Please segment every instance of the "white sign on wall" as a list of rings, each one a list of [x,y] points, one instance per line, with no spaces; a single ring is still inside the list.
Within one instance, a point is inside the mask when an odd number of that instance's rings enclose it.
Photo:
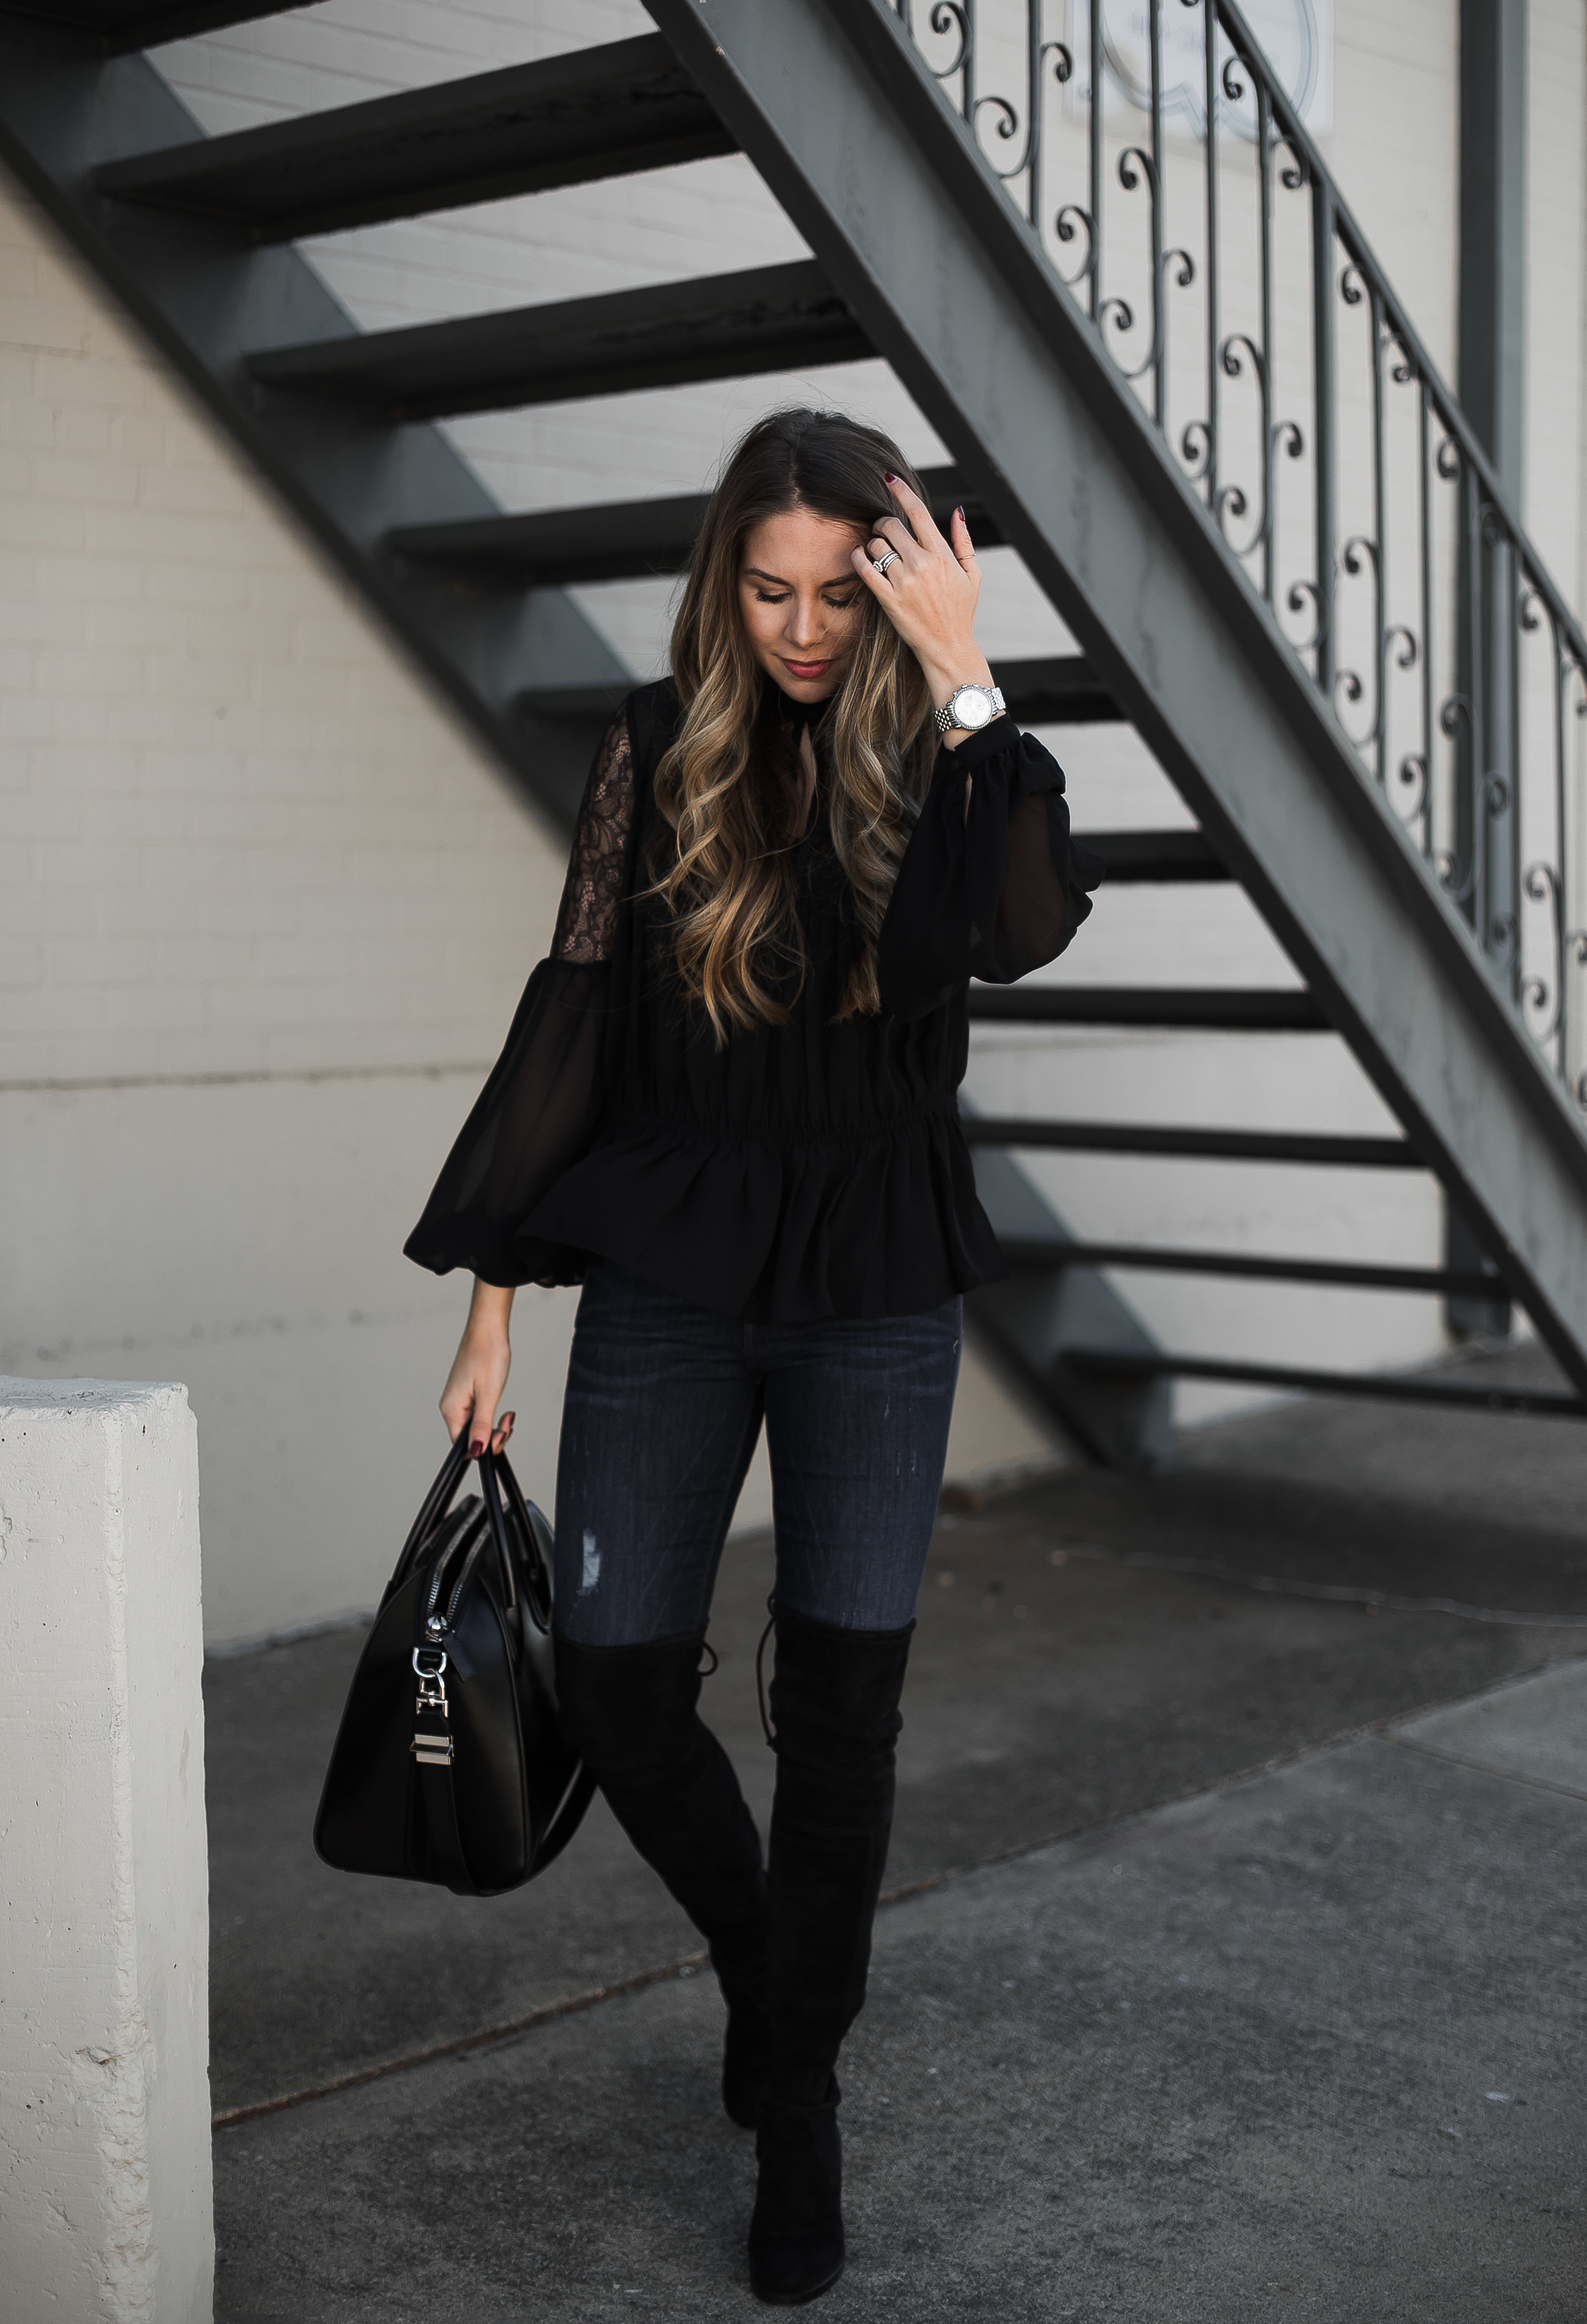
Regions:
[[[1241,13],[1275,76],[1313,134],[1326,133],[1333,124],[1333,0],[1241,0]],[[1165,115],[1199,139],[1204,133],[1204,0],[1160,0],[1161,71]],[[1101,0],[1108,97],[1113,105],[1149,111],[1150,73],[1149,18],[1147,0]],[[1075,64],[1071,91],[1089,97],[1091,0],[1071,0],[1068,43]],[[1220,94],[1219,129],[1255,142],[1255,98],[1249,89],[1239,102]],[[1225,42],[1221,47],[1219,65],[1232,53]]]

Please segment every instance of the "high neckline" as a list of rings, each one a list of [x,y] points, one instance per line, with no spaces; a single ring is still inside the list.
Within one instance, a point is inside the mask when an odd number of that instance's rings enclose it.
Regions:
[[[774,680],[768,678],[767,685],[772,715],[780,727],[792,732],[796,737],[801,727],[817,731],[833,697],[828,696],[813,703],[802,702],[790,696]]]

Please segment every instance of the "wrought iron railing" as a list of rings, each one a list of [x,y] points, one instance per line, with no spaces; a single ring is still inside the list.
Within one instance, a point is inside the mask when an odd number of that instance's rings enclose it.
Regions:
[[[1467,918],[1518,1016],[1580,1107],[1587,1108],[1586,931],[1576,910],[1587,845],[1578,719],[1587,713],[1587,639],[1522,528],[1515,506],[1331,179],[1299,108],[1232,0],[876,0],[894,12],[1075,300],[1323,695],[1371,782],[1418,845],[1430,876]]]

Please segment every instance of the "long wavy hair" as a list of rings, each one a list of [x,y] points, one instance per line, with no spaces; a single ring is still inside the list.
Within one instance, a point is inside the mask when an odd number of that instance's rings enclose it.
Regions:
[[[671,666],[682,721],[657,770],[653,786],[661,820],[650,856],[651,891],[670,911],[676,965],[682,990],[708,1017],[719,1045],[735,1029],[786,1022],[807,966],[790,860],[798,835],[800,789],[739,612],[739,572],[745,536],[766,518],[799,509],[868,530],[893,503],[884,478],[890,470],[920,491],[919,481],[890,438],[840,414],[790,409],[761,420],[740,442],[724,466],[696,543],[671,641]],[[830,839],[848,886],[859,940],[839,1019],[878,1010],[877,936],[936,754],[931,701],[919,665],[868,591],[856,612],[854,642],[836,694],[815,711],[830,769]]]

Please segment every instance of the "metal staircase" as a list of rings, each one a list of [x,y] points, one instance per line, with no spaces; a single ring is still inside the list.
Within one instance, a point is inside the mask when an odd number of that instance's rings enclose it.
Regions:
[[[1194,811],[1200,830],[1093,835],[1114,884],[1240,882],[1290,956],[1306,989],[1241,991],[1056,984],[972,991],[979,1022],[1342,1035],[1404,1129],[1402,1139],[974,1116],[966,1124],[1014,1275],[976,1299],[984,1328],[1097,1459],[1149,1462],[1164,1448],[1174,1375],[1587,1416],[1587,1168],[1579,971],[1587,955],[1565,872],[1579,835],[1567,727],[1587,686],[1587,644],[1232,0],[1196,0],[1205,72],[1198,144],[1176,146],[1162,98],[1162,0],[1147,0],[1150,91],[1146,143],[1130,143],[1107,115],[1101,6],[1084,58],[1044,35],[1039,0],[1008,0],[1024,82],[1013,99],[987,86],[988,5],[954,0],[645,0],[658,34],[208,140],[138,50],[180,33],[278,13],[264,6],[45,0],[0,10],[0,151],[532,796],[565,818],[627,674],[565,592],[573,584],[680,570],[704,505],[698,496],[505,515],[433,424],[456,414],[883,355],[955,456],[927,480],[939,508],[964,500],[978,542],[1014,546],[1084,651],[997,666],[1012,709],[1028,723],[1132,722]],[[360,334],[290,239],[737,151],[747,152],[816,255],[810,261],[410,328]],[[1010,1157],[1023,1149],[1435,1172],[1489,1258],[1484,1268],[1379,1266],[1075,1240]],[[1555,1393],[1230,1361],[1158,1349],[1108,1279],[1119,1267],[1478,1299],[1499,1286],[1523,1304],[1573,1386]],[[1221,140],[1250,150],[1248,263],[1237,281],[1226,263]]]

